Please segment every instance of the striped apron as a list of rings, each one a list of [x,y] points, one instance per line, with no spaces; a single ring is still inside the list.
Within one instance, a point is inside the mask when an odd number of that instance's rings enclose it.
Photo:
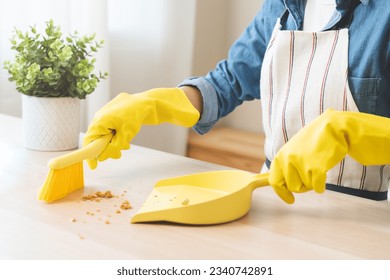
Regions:
[[[358,111],[348,85],[348,29],[344,29],[321,32],[313,32],[281,30],[280,19],[276,25],[266,51],[261,72],[260,88],[261,92],[263,117],[263,126],[266,137],[265,146],[265,152],[267,160],[263,172],[267,169],[278,150],[300,129],[329,108],[342,111]],[[330,189],[376,200],[386,200],[390,174],[390,169],[389,165],[373,166],[363,166],[348,156],[327,173],[327,189]]]

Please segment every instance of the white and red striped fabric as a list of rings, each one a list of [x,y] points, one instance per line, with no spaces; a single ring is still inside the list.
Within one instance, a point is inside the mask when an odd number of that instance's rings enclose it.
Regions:
[[[279,21],[276,25],[265,55],[262,68],[260,85],[261,89],[264,131],[266,135],[265,152],[267,159],[271,161],[278,150],[300,129],[329,108],[346,111],[358,111],[348,85],[348,29],[335,30],[322,32],[314,32],[282,30]],[[387,192],[390,175],[390,166],[363,166],[347,156],[343,161],[327,173],[327,183],[334,185],[374,192]]]

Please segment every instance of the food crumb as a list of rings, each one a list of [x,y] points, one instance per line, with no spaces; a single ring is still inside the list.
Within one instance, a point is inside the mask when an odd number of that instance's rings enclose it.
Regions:
[[[93,195],[86,195],[81,198],[84,200],[93,200],[97,198],[97,196]]]
[[[185,199],[182,203],[182,205],[188,205],[189,203],[189,199]]]
[[[104,192],[97,191],[95,194],[97,196],[101,198],[112,198],[113,196],[111,192],[111,191],[108,190]]]
[[[108,190],[104,192],[98,191],[94,193],[96,194],[89,194],[82,197],[82,200],[89,200],[97,202],[98,202],[102,201],[99,199],[104,198],[110,198],[114,197],[110,190]]]
[[[78,221],[74,218],[71,218],[70,221],[74,223],[74,222]]]
[[[123,210],[127,210],[132,208],[132,207],[129,202],[130,201],[126,200],[120,205],[120,208]]]
[[[90,200],[96,202],[102,202],[107,199],[114,198],[113,206],[115,207],[114,212],[115,214],[119,214],[126,210],[133,208],[129,201],[125,199],[125,194],[128,191],[122,191],[122,193],[118,195],[115,195],[109,190],[105,191],[97,191],[91,194],[87,194],[82,197],[82,201]],[[97,216],[96,218],[100,221],[106,224],[111,224],[111,220],[112,216],[110,214],[106,214],[102,217],[98,217],[105,213],[105,209],[101,209],[100,207],[96,207],[94,212],[90,210],[85,212],[87,216]],[[119,203],[114,199],[119,198],[123,202]],[[71,218],[71,222],[76,222],[76,219]],[[106,216],[106,218],[103,217]]]

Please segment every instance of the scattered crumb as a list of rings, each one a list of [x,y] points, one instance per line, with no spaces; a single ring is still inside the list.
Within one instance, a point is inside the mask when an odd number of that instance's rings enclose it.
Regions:
[[[108,191],[96,191],[95,193],[91,194],[87,194],[83,196],[81,201],[89,201],[100,202],[106,199],[124,197],[127,192],[126,190],[122,192],[123,193],[118,196],[119,195],[113,195],[111,191],[107,190]],[[120,205],[116,204],[112,205],[116,208],[115,210],[115,214],[120,214],[124,210],[132,209],[132,206],[128,200],[123,200],[123,201]],[[95,213],[92,211],[86,211],[86,215],[93,216],[97,215],[98,216],[102,215],[103,213],[105,211],[99,208],[95,208]],[[110,214],[107,214],[107,219],[101,218],[103,217],[97,217],[99,221],[104,221],[105,224],[111,224],[110,220],[111,216]],[[74,217],[69,220],[74,223],[78,221]],[[80,239],[84,239],[85,238],[81,234],[77,234]],[[83,223],[86,224],[86,222],[84,219]],[[97,214],[100,213],[102,214]]]
[[[85,237],[80,234],[78,234],[79,239],[83,240],[84,238]]]
[[[93,195],[86,195],[82,197],[82,200],[93,200],[97,198],[97,196]]]
[[[113,196],[111,192],[111,191],[108,190],[104,192],[97,191],[95,194],[97,196],[101,198],[112,198]]]
[[[182,203],[182,205],[188,205],[189,203],[189,199],[185,199]]]
[[[132,207],[129,202],[130,201],[125,200],[120,206],[121,209],[123,210],[127,210],[132,208]]]
[[[102,192],[98,191],[94,193],[96,194],[95,195],[98,197],[104,197],[104,194]]]
[[[111,191],[108,190],[104,192],[98,191],[94,193],[96,194],[89,194],[82,197],[82,200],[89,200],[97,202],[98,202],[102,201],[99,199],[104,198],[110,198],[114,197]]]

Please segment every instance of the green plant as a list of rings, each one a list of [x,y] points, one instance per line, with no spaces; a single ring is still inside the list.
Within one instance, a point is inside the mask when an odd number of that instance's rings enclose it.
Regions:
[[[14,61],[4,61],[4,69],[7,70],[10,76],[9,80],[16,83],[16,89],[20,92],[27,95],[41,97],[75,97],[82,99],[94,91],[100,79],[104,79],[108,76],[108,72],[103,74],[101,72],[97,75],[93,73],[96,59],[91,57],[102,47],[103,41],[99,42],[95,41],[95,35],[78,37],[77,31],[63,39],[60,27],[54,25],[53,20],[51,20],[46,23],[45,33],[43,35],[38,33],[35,27],[30,27],[29,31],[25,32],[15,29],[14,33],[11,39],[12,49],[16,51]]]

